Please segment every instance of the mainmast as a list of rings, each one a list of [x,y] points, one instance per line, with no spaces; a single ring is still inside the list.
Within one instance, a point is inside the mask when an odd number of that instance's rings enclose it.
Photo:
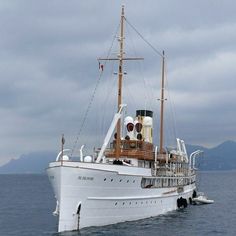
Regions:
[[[164,95],[165,87],[164,89],[165,71],[164,73],[165,67],[165,55],[163,50],[162,61],[162,72],[161,89],[161,100],[160,98],[161,103],[160,120],[160,143],[159,150],[160,148],[159,152],[160,154],[164,154],[163,142],[164,138],[164,131],[163,133],[164,129],[164,103],[165,99]]]
[[[120,106],[122,103],[122,89],[123,71],[123,64],[124,46],[124,5],[122,5],[121,19],[120,32],[119,42],[120,42],[119,46],[120,46],[119,54],[118,58],[119,60],[119,64],[118,81],[118,112],[120,108]],[[121,137],[121,122],[119,118],[116,129],[116,159],[118,159],[120,155]]]

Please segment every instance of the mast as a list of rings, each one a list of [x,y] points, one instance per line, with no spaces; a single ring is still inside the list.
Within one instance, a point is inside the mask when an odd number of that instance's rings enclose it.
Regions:
[[[119,43],[120,48],[119,57],[119,65],[118,82],[118,111],[120,110],[120,106],[122,103],[122,90],[123,72],[123,64],[124,46],[124,5],[122,5],[121,19],[120,34],[119,40],[120,44]],[[116,159],[119,159],[120,154],[121,136],[121,120],[119,119],[117,123],[116,134],[117,134],[116,141]]]
[[[163,145],[164,135],[163,131],[164,127],[164,99],[165,101],[164,94],[164,81],[165,83],[164,79],[165,75],[164,71],[165,67],[165,55],[163,50],[162,61],[162,72],[161,89],[161,100],[160,98],[161,103],[160,120],[160,144],[159,148],[160,148],[159,152],[160,154],[164,154],[164,150]]]
[[[119,61],[118,72],[118,92],[117,109],[117,113],[119,113],[119,112],[122,107],[122,91],[123,71],[123,62],[127,60],[142,60],[145,58],[137,57],[124,57],[125,52],[124,51],[124,38],[125,40],[124,33],[124,23],[125,19],[124,10],[124,5],[122,5],[121,17],[120,24],[120,33],[118,41],[119,41],[119,53],[117,58],[98,58],[99,63],[101,60],[110,61],[114,61],[112,60]],[[119,118],[118,122],[117,120],[116,131],[116,138],[115,136],[116,142],[115,151],[114,155],[116,159],[119,159],[121,152],[121,118]]]

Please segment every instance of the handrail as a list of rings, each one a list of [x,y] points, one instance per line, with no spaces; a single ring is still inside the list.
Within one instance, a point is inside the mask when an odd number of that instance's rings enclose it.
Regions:
[[[204,152],[201,150],[197,150],[192,153],[191,154],[189,160],[189,167],[191,170],[191,166],[194,170],[195,168],[195,158],[201,154],[202,153]]]
[[[71,150],[69,149],[63,149],[63,150],[59,152],[56,158],[56,161],[60,161],[60,158],[64,158],[62,157],[62,153],[65,154],[63,153],[68,152]]]

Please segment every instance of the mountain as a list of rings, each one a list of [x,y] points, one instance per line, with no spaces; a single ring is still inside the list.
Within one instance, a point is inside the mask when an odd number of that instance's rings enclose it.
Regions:
[[[196,166],[201,170],[231,170],[236,169],[236,142],[234,141],[226,141],[221,144],[215,147],[211,148],[207,148],[199,146],[187,145],[188,153],[190,153],[194,151],[199,149],[204,151],[203,157],[197,158],[196,161]]]
[[[22,155],[19,159],[13,159],[4,165],[0,167],[0,174],[10,174],[17,173],[15,174],[22,173],[45,173],[45,169],[48,167],[48,163],[56,160],[56,153],[52,152],[44,151],[41,152],[33,152],[26,155]]]
[[[200,150],[204,151],[204,155],[196,159],[196,166],[201,170],[231,170],[236,169],[236,142],[232,141],[227,141],[213,148],[206,148],[201,146],[191,145],[186,145],[189,155],[196,150]],[[22,155],[19,159],[9,161],[8,163],[0,167],[0,174],[15,173],[45,173],[45,170],[48,166],[49,162],[55,161],[56,157],[56,153],[52,152],[48,152],[36,152],[30,153],[26,155]]]

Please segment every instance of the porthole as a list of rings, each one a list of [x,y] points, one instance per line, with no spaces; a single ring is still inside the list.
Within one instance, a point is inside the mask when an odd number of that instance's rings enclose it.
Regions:
[[[114,179],[111,179],[111,183],[113,180]]]
[[[106,181],[106,178],[104,178],[104,181]]]
[[[135,180],[133,180],[133,183],[135,183]]]
[[[114,204],[117,205],[117,202]]]
[[[137,201],[136,204],[137,206]]]
[[[122,182],[122,179],[120,179],[119,182]]]
[[[127,184],[129,181],[130,180],[127,180]]]
[[[131,202],[129,202],[129,205],[131,205]]]
[[[123,205],[125,205],[125,202],[123,202]]]

